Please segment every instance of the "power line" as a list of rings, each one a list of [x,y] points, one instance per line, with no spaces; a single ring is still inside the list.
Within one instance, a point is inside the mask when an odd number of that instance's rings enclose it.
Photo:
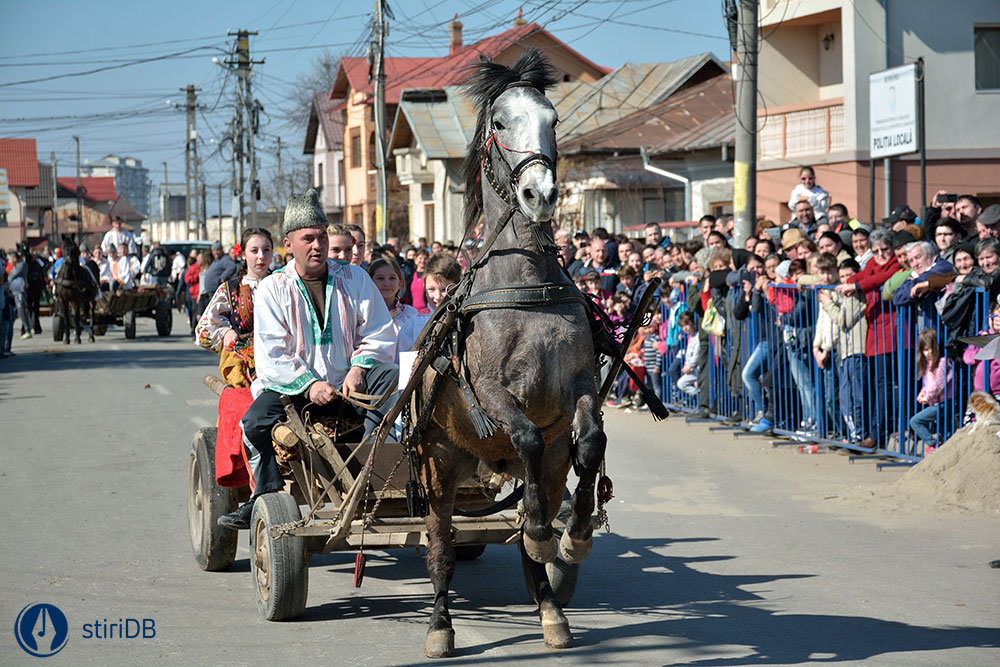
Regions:
[[[139,59],[130,62],[107,66],[90,70],[53,75],[38,78],[19,81],[0,83],[0,88],[18,85],[23,85],[65,78],[83,76],[116,69],[121,69],[126,67],[174,58],[198,51],[215,48],[215,47],[198,46],[191,49],[163,55]]]

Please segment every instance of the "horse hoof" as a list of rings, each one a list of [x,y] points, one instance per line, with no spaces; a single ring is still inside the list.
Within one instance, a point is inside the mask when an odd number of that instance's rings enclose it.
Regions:
[[[580,564],[590,553],[593,541],[592,535],[588,540],[579,541],[575,540],[570,536],[570,532],[567,530],[563,533],[559,543],[559,554],[561,559],[568,564]]]
[[[454,650],[454,629],[449,629],[430,631],[427,634],[424,651],[426,657],[431,658],[441,658],[453,656]]]
[[[549,563],[554,561],[558,552],[558,539],[553,535],[549,540],[542,542],[533,540],[526,534],[522,536],[525,553],[535,562],[543,564]]]
[[[567,619],[559,609],[547,609],[540,611],[540,617],[545,645],[549,648],[558,649],[570,648],[572,645],[572,637]]]

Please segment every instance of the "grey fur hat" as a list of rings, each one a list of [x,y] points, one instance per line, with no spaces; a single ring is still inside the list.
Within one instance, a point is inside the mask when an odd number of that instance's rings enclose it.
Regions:
[[[291,195],[286,206],[282,229],[283,235],[287,236],[291,232],[308,227],[321,226],[325,228],[328,223],[327,219],[320,205],[318,192],[314,189],[309,189],[306,193]]]

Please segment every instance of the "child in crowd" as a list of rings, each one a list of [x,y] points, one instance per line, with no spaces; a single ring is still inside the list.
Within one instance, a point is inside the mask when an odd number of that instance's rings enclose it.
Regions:
[[[628,317],[628,300],[623,294],[616,294],[611,300],[611,305],[609,314],[609,318],[615,326],[615,333],[616,339],[620,339],[627,325]]]
[[[634,299],[636,295],[637,279],[637,274],[634,268],[628,265],[624,265],[619,268],[618,273],[619,283],[616,288],[616,295],[624,293],[631,299]]]
[[[584,278],[586,287],[586,292],[591,295],[595,296],[604,308],[608,308],[612,294],[610,291],[602,288],[602,283],[600,274],[595,270],[591,268],[584,274]]]
[[[661,292],[661,304],[666,313],[666,318],[663,329],[665,330],[661,338],[665,345],[665,353],[669,361],[668,376],[668,387],[675,387],[682,374],[683,361],[681,331],[678,316],[688,308],[684,299],[681,286],[682,284],[671,279],[669,292]]]
[[[700,351],[700,344],[695,325],[694,315],[690,311],[684,311],[677,317],[681,330],[687,337],[687,346],[683,353],[682,374],[677,383],[677,388],[690,396],[694,396],[698,394],[697,379],[697,361]]]
[[[982,391],[994,395],[1000,394],[1000,361],[976,361],[975,356],[980,348],[971,345],[963,352],[963,362],[973,367],[973,391]],[[996,333],[1000,332],[1000,304],[994,302],[991,308],[987,331],[979,331],[979,335]],[[988,387],[985,381],[988,380]]]
[[[845,424],[848,441],[857,444],[863,436],[864,405],[862,400],[865,369],[865,342],[867,334],[867,323],[865,316],[866,301],[858,292],[846,297],[833,290],[821,290],[818,295],[821,311],[828,314],[836,340],[835,346],[839,353],[840,365],[839,397],[841,414]],[[842,261],[839,267],[839,282],[844,283],[861,269],[854,259]]]
[[[378,258],[368,266],[368,272],[379,291],[392,317],[392,323],[397,339],[397,344],[395,362],[399,363],[399,351],[408,350],[409,346],[404,348],[399,345],[401,332],[410,322],[419,318],[420,316],[414,307],[400,302],[398,296],[404,280],[402,271],[397,263],[393,259],[385,258]]]
[[[662,377],[663,355],[663,345],[659,334],[662,320],[659,312],[654,312],[649,332],[642,346],[643,362],[645,369],[645,387],[652,389],[657,398],[662,399]]]
[[[837,365],[833,359],[833,354],[837,347],[837,336],[829,313],[821,307],[818,310],[812,344],[812,353],[821,374],[826,421],[824,430],[829,434],[841,421],[837,416],[837,395],[836,386]],[[820,285],[836,285],[839,281],[837,261],[834,255],[824,252],[809,261]],[[829,295],[830,290],[819,290],[820,294],[825,293]]]
[[[442,252],[431,257],[426,264],[422,279],[423,285],[423,293],[421,299],[429,309],[428,313],[412,318],[400,329],[396,348],[400,351],[407,351],[412,348],[425,324],[430,318],[432,314],[441,304],[447,295],[447,290],[450,285],[458,283],[461,277],[461,268],[454,256]]]
[[[917,336],[917,372],[923,379],[923,384],[917,396],[917,402],[925,407],[911,417],[908,423],[916,435],[924,444],[927,451],[932,451],[936,444],[936,440],[930,429],[934,426],[938,418],[939,404],[948,398],[948,389],[952,379],[952,375],[949,361],[942,357],[935,329],[926,329]]]

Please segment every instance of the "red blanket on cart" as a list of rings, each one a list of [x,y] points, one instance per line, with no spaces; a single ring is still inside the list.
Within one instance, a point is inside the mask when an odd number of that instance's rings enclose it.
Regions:
[[[253,400],[249,387],[237,388],[230,387],[223,390],[219,403],[218,414],[218,429],[215,452],[215,462],[216,480],[221,486],[238,487],[249,485],[250,477],[245,460],[240,422]]]

